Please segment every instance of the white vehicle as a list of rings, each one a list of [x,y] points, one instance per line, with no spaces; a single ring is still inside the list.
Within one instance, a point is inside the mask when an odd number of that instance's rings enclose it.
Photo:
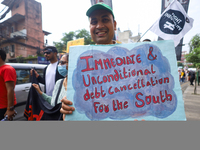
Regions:
[[[34,64],[16,63],[5,63],[11,66],[16,69],[17,79],[15,89],[16,98],[17,102],[15,109],[17,111],[17,115],[12,119],[15,120],[25,120],[24,113],[25,108],[28,95],[31,85],[30,71],[33,67],[38,73],[39,74],[43,77],[43,71],[46,66],[47,65],[38,64]],[[43,84],[39,84],[43,92],[44,90],[44,86]]]

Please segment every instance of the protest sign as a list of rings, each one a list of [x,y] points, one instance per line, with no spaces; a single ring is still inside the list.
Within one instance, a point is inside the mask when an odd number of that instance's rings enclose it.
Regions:
[[[70,41],[67,42],[67,49],[66,50],[68,54],[69,52],[69,48],[70,46],[79,45],[84,45],[84,38],[79,38],[81,39],[78,39]]]
[[[68,78],[67,99],[73,102],[73,107],[75,107],[75,111],[70,115],[66,115],[65,120],[115,120],[136,120],[134,119],[143,120],[141,119],[150,120],[186,120],[185,116],[184,103],[182,97],[182,93],[179,81],[177,65],[173,40],[165,41],[123,44],[105,45],[75,46],[70,47],[69,56]]]

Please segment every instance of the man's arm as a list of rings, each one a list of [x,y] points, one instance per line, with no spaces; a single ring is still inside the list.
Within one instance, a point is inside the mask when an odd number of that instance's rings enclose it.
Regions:
[[[43,71],[43,79],[41,76],[37,76],[39,77],[37,78],[39,83],[41,83],[45,85],[45,78],[47,66],[46,66]]]
[[[34,71],[36,77],[39,83],[45,84],[45,79],[40,76],[37,72],[36,70],[32,69],[30,70],[30,74],[32,77],[32,72]],[[45,72],[42,73],[45,74]]]
[[[15,110],[14,109],[12,110],[9,109],[14,106],[14,89],[15,85],[14,87],[14,81],[7,81],[6,83],[5,81],[7,92],[7,98],[8,102],[7,106],[7,110],[5,114],[6,115],[8,115],[8,119],[10,120],[14,119],[13,118],[16,114]]]

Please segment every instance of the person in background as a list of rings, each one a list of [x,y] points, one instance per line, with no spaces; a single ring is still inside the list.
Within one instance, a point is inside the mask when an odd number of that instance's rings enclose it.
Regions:
[[[195,79],[195,72],[191,70],[190,70],[188,74],[188,75],[190,78],[190,85],[194,86],[192,85],[194,85],[193,82]]]
[[[151,42],[151,40],[149,39],[145,39],[141,42]]]
[[[181,82],[184,82],[185,80],[185,73],[184,69],[182,69],[181,76]]]
[[[52,94],[56,81],[65,77],[60,74],[59,75],[58,68],[58,62],[57,55],[58,51],[57,51],[56,47],[52,46],[49,46],[44,49],[44,55],[46,59],[46,60],[50,61],[50,64],[46,67],[45,68],[43,74],[43,78],[37,73],[38,72],[34,70],[35,73],[39,83],[41,83],[45,85],[44,91],[47,95],[52,96]],[[33,68],[30,73],[32,75]]]
[[[181,70],[178,70],[179,80],[180,83],[181,81]]]
[[[6,56],[6,52],[2,49],[0,49],[0,93],[1,91],[0,98],[0,120],[2,120],[7,114],[8,120],[13,120],[13,116],[14,118],[16,114],[17,114],[15,110],[15,105],[17,104],[14,90],[16,83],[16,79],[17,77],[15,69],[9,65],[5,64]]]
[[[68,65],[68,60],[69,56],[67,52],[66,54],[63,55],[60,60],[58,66],[58,70],[59,74],[60,74],[65,77],[63,81],[63,79],[59,79],[56,83],[53,90],[52,96],[48,96],[48,95],[41,91],[38,85],[39,84],[32,84],[37,91],[43,98],[44,99],[48,102],[53,106],[55,106],[56,97],[58,93],[58,90],[61,83],[62,85],[62,86],[59,94],[57,103],[61,103],[61,99],[66,98],[67,85],[67,81]]]

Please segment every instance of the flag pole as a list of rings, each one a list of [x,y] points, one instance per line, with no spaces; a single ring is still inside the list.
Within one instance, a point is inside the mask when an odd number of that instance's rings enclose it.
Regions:
[[[139,42],[144,35],[150,30],[152,26],[140,37],[140,39],[136,42]]]

